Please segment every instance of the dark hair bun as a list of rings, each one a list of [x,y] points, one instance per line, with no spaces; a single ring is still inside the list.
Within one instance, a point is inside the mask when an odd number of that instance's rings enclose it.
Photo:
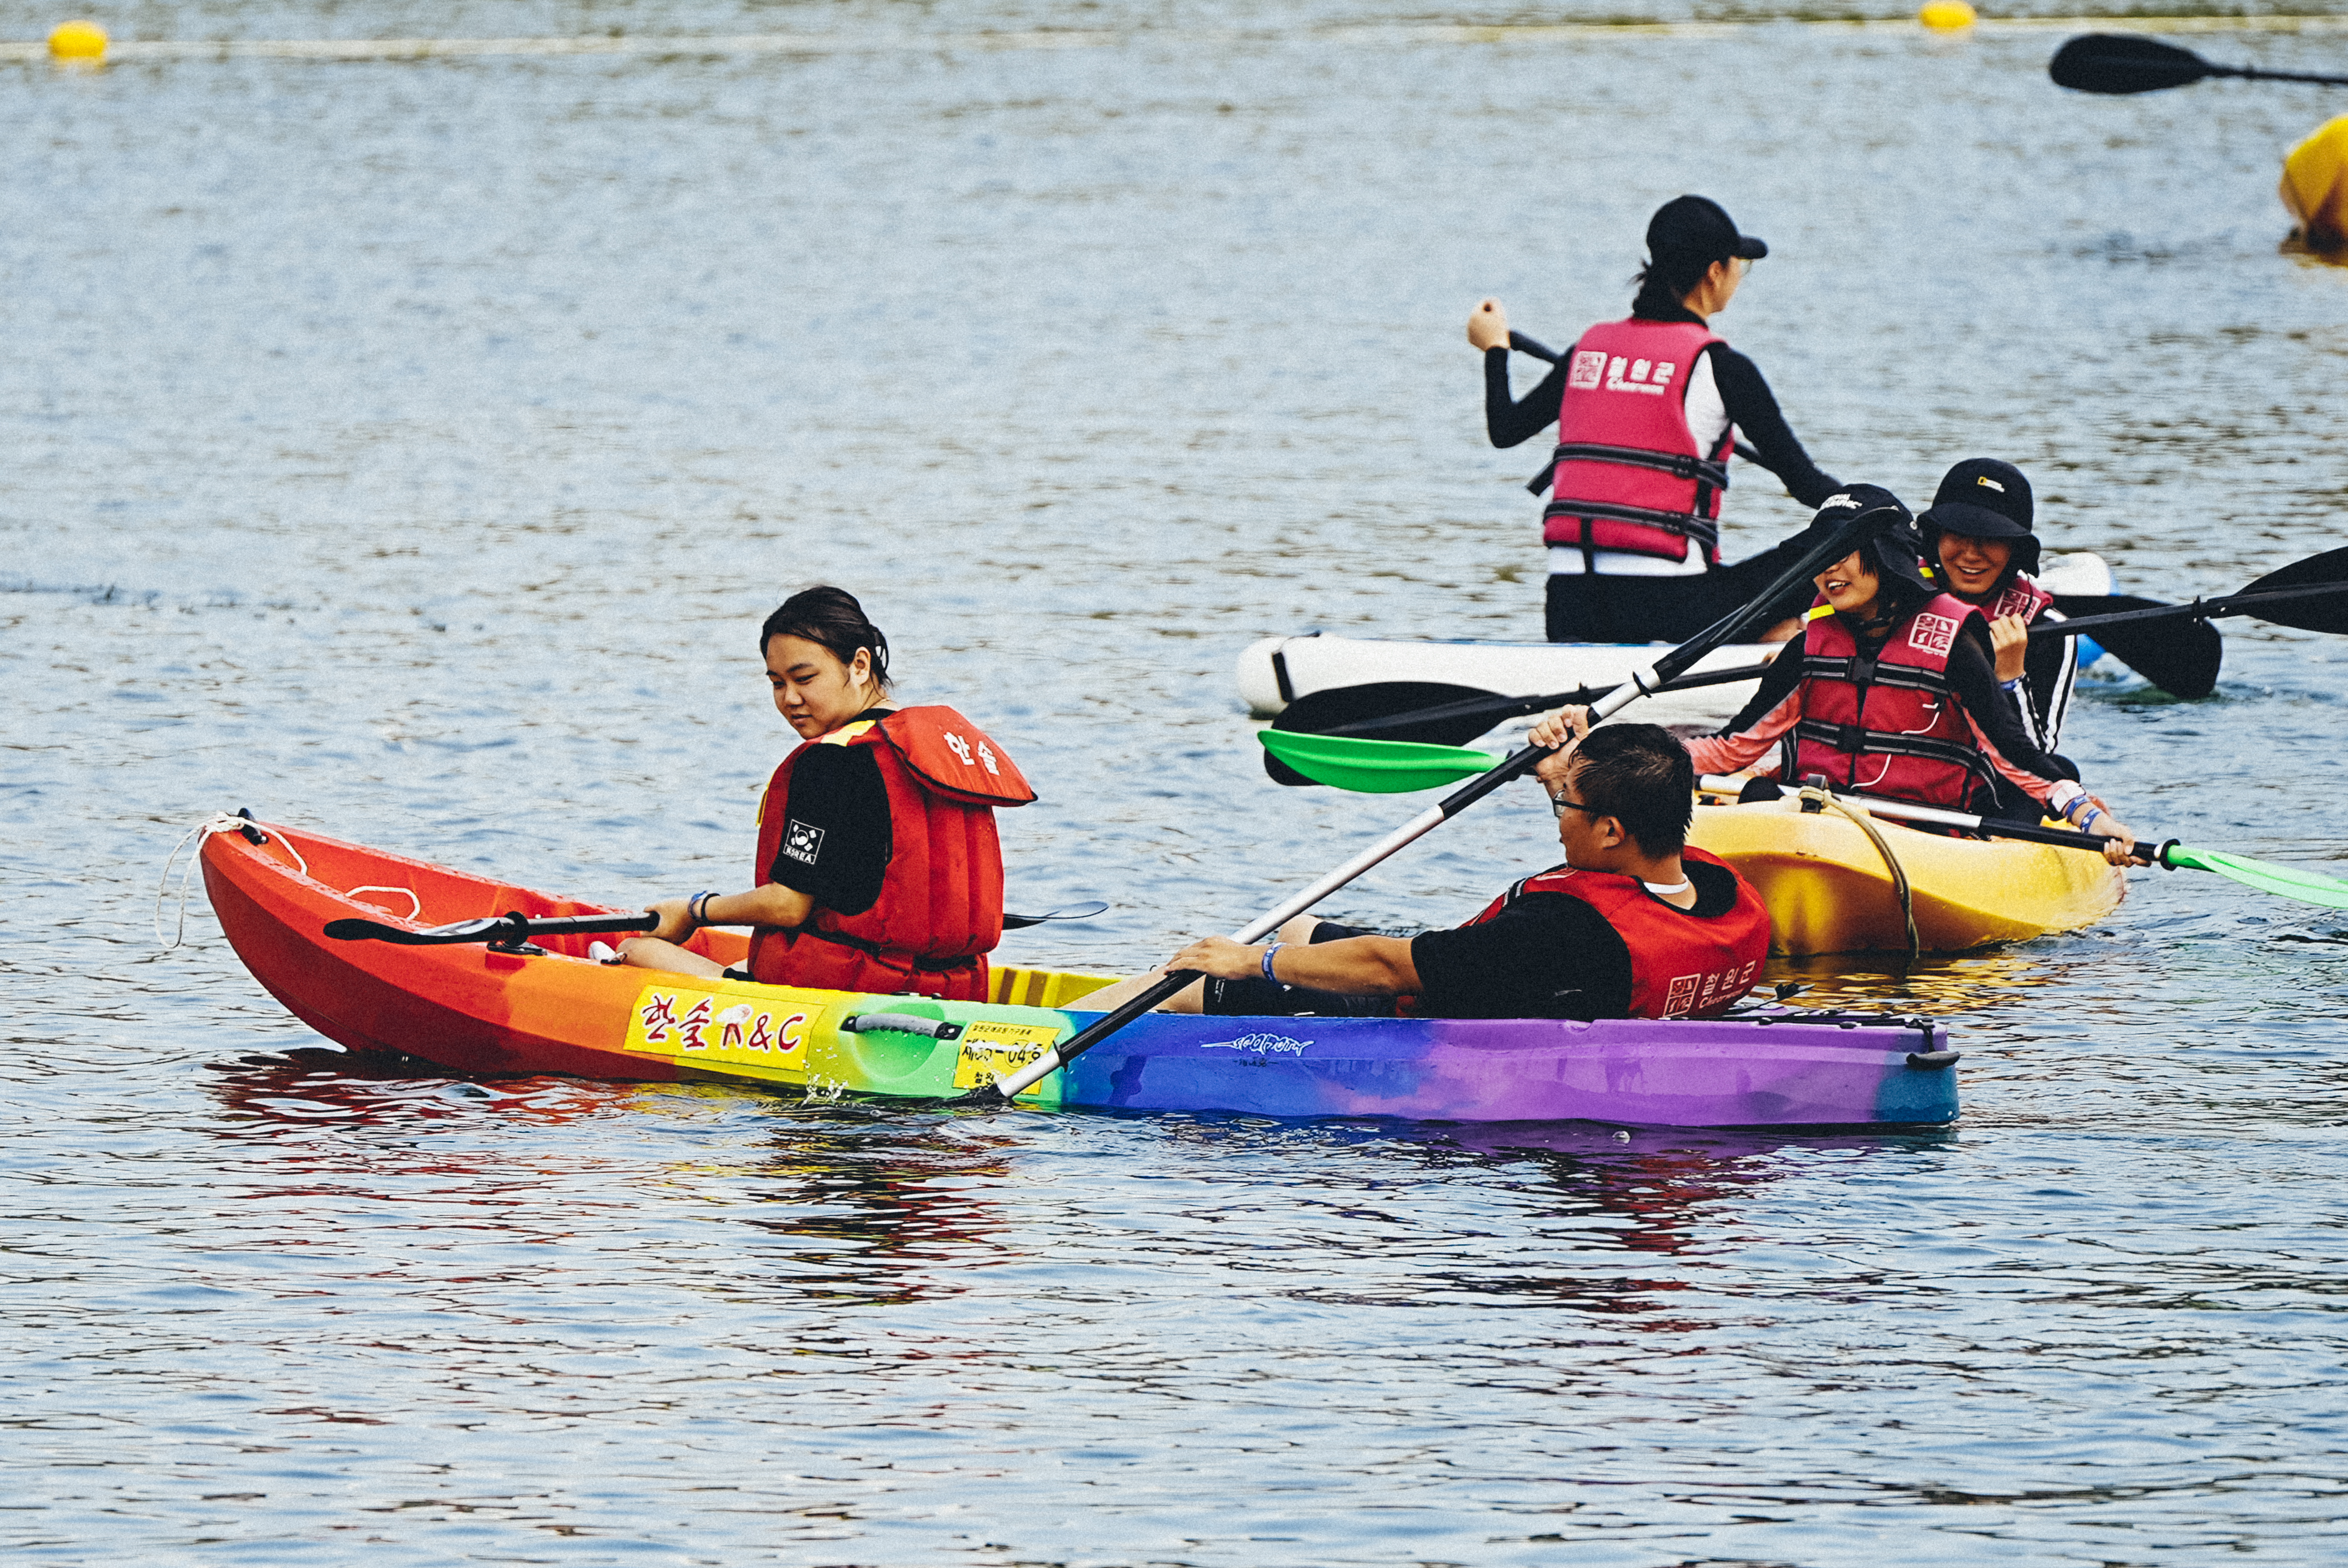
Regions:
[[[882,686],[889,684],[889,647],[884,634],[868,620],[858,600],[843,589],[821,584],[795,593],[764,620],[758,644],[762,658],[770,641],[778,636],[798,637],[823,647],[845,664],[851,664],[858,650],[869,651],[873,678]]]

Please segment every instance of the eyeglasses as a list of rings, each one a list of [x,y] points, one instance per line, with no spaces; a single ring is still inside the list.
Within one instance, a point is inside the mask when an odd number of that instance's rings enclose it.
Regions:
[[[1561,820],[1568,810],[1575,810],[1588,813],[1594,817],[1611,814],[1582,803],[1568,800],[1560,794],[1550,794],[1549,797],[1555,816]]]

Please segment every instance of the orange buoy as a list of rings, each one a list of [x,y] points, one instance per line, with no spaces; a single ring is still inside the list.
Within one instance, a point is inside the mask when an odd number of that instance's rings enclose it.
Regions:
[[[2348,248],[2348,115],[2325,123],[2287,154],[2279,193],[2299,225],[2299,237],[2312,249],[2331,251]]]

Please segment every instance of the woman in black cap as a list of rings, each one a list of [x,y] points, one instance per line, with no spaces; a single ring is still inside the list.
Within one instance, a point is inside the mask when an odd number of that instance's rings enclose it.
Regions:
[[[1759,370],[1712,332],[1707,320],[1729,304],[1751,262],[1768,253],[1762,240],[1743,234],[1718,204],[1691,194],[1664,204],[1647,229],[1648,258],[1629,319],[1591,327],[1529,396],[1512,402],[1508,368],[1509,324],[1500,302],[1486,298],[1469,318],[1469,343],[1485,353],[1488,433],[1495,447],[1513,447],[1556,421],[1559,441],[1550,466],[1529,487],[1550,496],[1543,529],[1550,553],[1546,623],[1551,641],[1680,641],[1748,600],[1791,560],[1781,547],[1731,567],[1721,565],[1717,517],[1733,444],[1740,432],[1801,504],[1816,507],[1838,484],[1814,465],[1788,426]]]
[[[1980,610],[1990,627],[1997,676],[2036,747],[2046,753],[2055,751],[2075,680],[2077,651],[2074,638],[2028,639],[2029,626],[2040,619],[2062,620],[2050,594],[2035,579],[2041,544],[2034,536],[2033,493],[2026,477],[2013,466],[1996,459],[1972,458],[1954,465],[1941,479],[1931,507],[1918,518],[1927,559],[1935,563],[1947,593]]]
[[[1864,545],[1814,577],[1818,600],[1805,615],[1801,648],[1774,661],[1755,696],[1723,733],[1687,743],[1697,774],[1731,774],[1756,764],[1788,784],[1821,780],[1835,789],[1995,815],[2001,784],[2027,797],[2031,811],[2063,815],[2082,830],[2113,837],[2105,853],[2115,865],[2127,861],[2135,835],[2071,775],[2075,771],[2034,746],[1996,681],[1988,626],[1978,610],[1943,592],[1925,576],[1909,512],[1889,491],[1860,485],[1829,497],[1802,539],[1809,543],[1841,527],[1855,508],[1878,525]],[[1532,730],[1533,743],[1555,744],[1580,730],[1581,710],[1569,710]]]

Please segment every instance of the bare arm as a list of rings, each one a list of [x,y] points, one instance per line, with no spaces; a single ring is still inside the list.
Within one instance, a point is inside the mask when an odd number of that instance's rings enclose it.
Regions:
[[[1408,939],[1366,935],[1313,945],[1282,945],[1274,959],[1273,976],[1282,984],[1351,995],[1416,995],[1421,988]],[[1167,966],[1172,969],[1196,969],[1215,979],[1236,979],[1261,975],[1264,947],[1241,945],[1220,936],[1200,939],[1177,954]]]
[[[796,929],[811,916],[815,902],[812,895],[769,882],[749,891],[712,897],[704,903],[702,924],[716,926],[751,926]],[[651,935],[664,941],[681,942],[696,928],[688,907],[690,899],[666,899],[646,907],[646,911],[661,917],[661,924]]]

